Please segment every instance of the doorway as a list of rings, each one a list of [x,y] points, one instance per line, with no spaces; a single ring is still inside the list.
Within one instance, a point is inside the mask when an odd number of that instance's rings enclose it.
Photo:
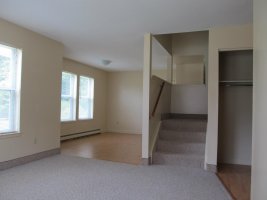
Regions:
[[[219,52],[219,116],[218,139],[218,175],[235,199],[249,199],[250,195],[251,160],[252,144],[252,106],[253,84],[253,50],[237,50],[233,51],[223,51]]]

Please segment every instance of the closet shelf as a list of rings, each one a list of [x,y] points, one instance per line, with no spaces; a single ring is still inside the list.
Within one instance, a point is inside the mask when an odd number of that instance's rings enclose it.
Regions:
[[[253,86],[253,81],[251,80],[228,80],[226,81],[219,81],[219,85],[222,86]]]

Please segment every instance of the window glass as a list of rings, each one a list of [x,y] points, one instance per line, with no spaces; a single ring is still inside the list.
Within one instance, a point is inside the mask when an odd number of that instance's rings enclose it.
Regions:
[[[75,120],[76,116],[76,75],[70,73],[64,72],[62,74],[62,78],[61,97],[61,121],[70,121]]]
[[[21,50],[3,45],[0,45],[0,134],[6,133],[19,132],[19,114],[20,92],[20,79],[21,57]]]
[[[83,76],[80,76],[79,96],[79,119],[92,119],[93,117],[93,108],[94,90],[94,79],[92,78],[87,77]]]

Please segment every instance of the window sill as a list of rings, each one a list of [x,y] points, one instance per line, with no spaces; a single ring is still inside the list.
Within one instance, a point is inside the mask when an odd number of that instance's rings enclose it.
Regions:
[[[88,119],[79,119],[79,121],[90,121],[94,119],[92,118]]]
[[[65,121],[61,121],[62,124],[74,123],[78,122],[89,121],[95,120],[92,118],[90,119],[81,119],[75,120]]]
[[[5,133],[0,133],[0,139],[4,139],[17,137],[21,136],[21,132],[7,132]]]
[[[65,121],[61,121],[61,123],[73,123],[78,121],[76,120],[69,120]]]

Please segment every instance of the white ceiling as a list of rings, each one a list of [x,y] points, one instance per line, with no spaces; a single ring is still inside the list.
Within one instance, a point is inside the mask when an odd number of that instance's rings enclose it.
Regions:
[[[252,0],[0,0],[0,17],[47,36],[61,42],[65,45],[65,56],[72,59],[91,65],[108,70],[128,70],[141,69],[143,64],[143,35],[149,32],[156,34],[184,32],[200,30],[207,30],[209,27],[251,23],[252,21]],[[101,62],[102,59],[112,60],[111,64],[105,67]]]

